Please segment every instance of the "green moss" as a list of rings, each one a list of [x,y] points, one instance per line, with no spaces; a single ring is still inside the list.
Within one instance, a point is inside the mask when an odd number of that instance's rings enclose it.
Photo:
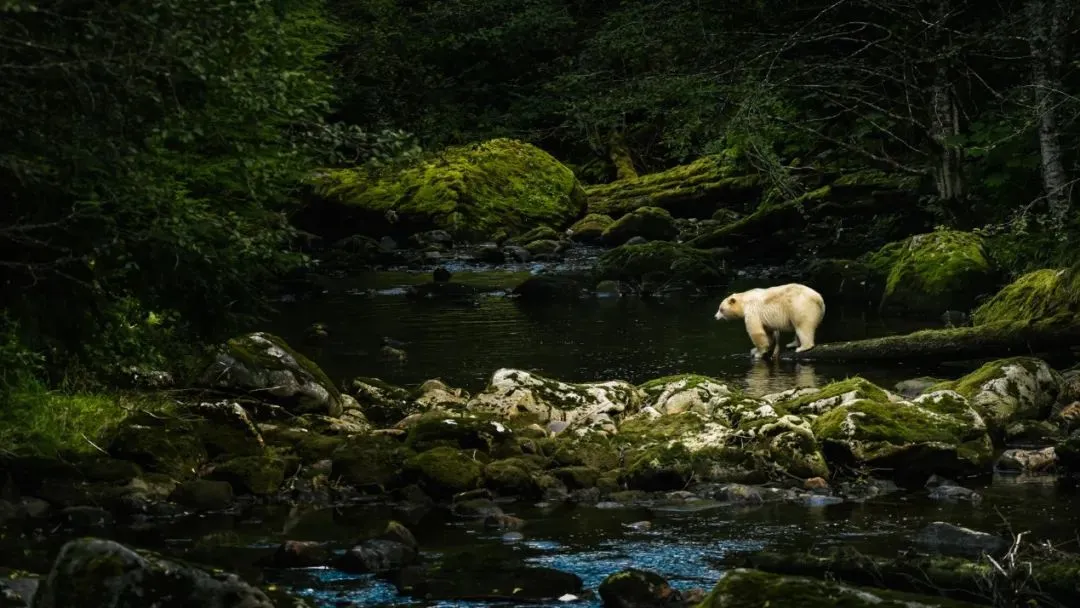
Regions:
[[[614,222],[602,233],[601,240],[605,246],[612,247],[621,245],[633,237],[641,237],[651,241],[667,241],[675,239],[678,233],[674,220],[670,213],[662,208],[645,206],[637,209],[621,217]]]
[[[570,466],[552,470],[550,473],[570,490],[595,487],[597,484],[601,475],[600,471],[591,467],[585,466]]]
[[[1000,322],[1024,322],[1066,314],[1075,314],[1080,304],[1080,274],[1070,269],[1042,269],[1023,275],[1007,286],[977,308],[972,314],[972,321],[976,325]]]
[[[215,466],[209,478],[214,480],[227,481],[237,494],[244,493],[258,495],[267,495],[276,492],[284,481],[286,461],[273,452],[268,451],[265,455],[257,456],[245,456],[233,458]]]
[[[569,229],[570,237],[572,240],[589,244],[595,244],[600,242],[603,232],[614,222],[613,218],[607,215],[595,213],[591,213],[574,223]]]
[[[996,278],[996,273],[986,254],[982,238],[972,233],[941,230],[911,237],[898,246],[891,244],[887,246],[887,253],[869,257],[870,266],[883,267],[887,260],[892,260],[880,306],[883,311],[902,315],[935,317],[947,310],[968,310],[976,299]]]
[[[844,403],[859,400],[868,400],[878,402],[888,402],[889,398],[887,392],[871,382],[857,376],[840,381],[834,382],[822,387],[819,391],[801,396],[794,399],[778,402],[773,407],[780,413],[805,413],[820,414]]]
[[[580,214],[584,209],[585,195],[572,171],[547,153],[529,144],[509,139],[496,139],[481,143],[449,148],[430,158],[394,173],[372,173],[362,169],[324,170],[312,179],[319,194],[333,201],[380,215],[393,209],[401,220],[422,229],[445,229],[460,238],[488,239],[498,232],[512,235],[539,224],[562,226]]]
[[[364,488],[376,488],[384,490],[394,485],[405,462],[415,454],[393,438],[379,435],[349,437],[333,454],[333,465],[331,476],[347,484]]]
[[[675,443],[671,445],[655,446],[628,458],[628,463],[619,480],[629,488],[650,491],[682,490],[686,488],[693,476],[693,456],[685,446]]]
[[[521,235],[507,239],[504,244],[521,246],[539,240],[546,240],[559,241],[562,235],[556,230],[549,226],[543,225],[529,230]]]
[[[477,487],[482,478],[483,465],[459,450],[447,447],[437,447],[415,456],[406,461],[404,467],[406,472],[412,477],[430,494],[438,496],[446,496],[473,489]]]
[[[534,477],[539,471],[539,466],[525,458],[509,458],[488,463],[483,470],[484,486],[493,490],[504,496],[518,496],[528,498],[536,498],[540,496],[540,487]]]
[[[652,206],[706,218],[721,204],[736,204],[757,199],[760,195],[762,180],[758,174],[745,175],[728,156],[720,154],[703,157],[689,164],[678,166],[668,170],[608,184],[585,187],[588,198],[589,212],[619,216],[643,206]]]
[[[841,175],[831,182],[833,186],[838,188],[863,187],[878,189],[912,190],[918,188],[921,177],[903,174],[888,173],[880,170],[869,169],[852,172]]]
[[[969,434],[969,426],[958,420],[928,416],[921,408],[908,405],[884,403],[867,400],[858,400],[830,411],[817,418],[813,424],[813,431],[820,440],[841,439],[852,439],[865,442],[882,442],[897,445],[930,442],[957,444],[964,442]],[[850,431],[845,429],[846,423],[851,424]]]
[[[634,245],[623,245],[604,253],[598,260],[596,272],[598,278],[631,282],[640,282],[643,277],[652,273],[661,273],[673,281],[683,281],[698,285],[715,285],[723,283],[725,276],[725,252],[699,250],[684,245],[661,241],[655,241],[647,243]]]
[[[346,442],[345,437],[326,435],[292,427],[277,427],[272,429],[264,430],[263,435],[267,444],[281,451],[293,453],[305,462],[310,463],[328,458],[340,447]]]
[[[620,462],[619,447],[606,437],[593,435],[582,438],[560,438],[553,440],[544,451],[549,454],[555,466],[585,466],[600,470],[612,470],[618,467]]]
[[[513,434],[508,426],[491,415],[453,416],[435,412],[424,415],[410,426],[406,444],[410,449],[420,452],[442,446],[468,450],[479,450],[492,453],[505,445],[516,445]]]
[[[683,383],[683,389],[690,390],[696,388],[705,383],[725,384],[716,378],[695,374],[676,374],[649,380],[637,386],[644,391],[649,392],[662,389],[673,383]]]
[[[135,462],[147,470],[166,474],[178,479],[187,479],[193,477],[198,469],[208,461],[209,457],[197,432],[197,426],[207,423],[202,420],[187,420],[175,417],[156,414],[133,416],[123,422],[111,436],[107,450],[113,456]]]
[[[684,412],[678,414],[662,416],[654,419],[643,416],[626,420],[619,428],[618,440],[635,442],[650,441],[664,441],[684,438],[704,430],[707,421],[703,416],[695,412]]]
[[[239,361],[251,366],[271,370],[290,369],[278,359],[266,353],[266,347],[251,340],[252,335],[265,339],[284,352],[296,362],[300,369],[307,373],[318,383],[329,391],[334,401],[340,404],[342,395],[336,386],[319,366],[305,356],[291,348],[283,339],[275,335],[264,332],[235,338],[228,340],[227,347],[229,354]]]
[[[532,255],[540,255],[553,254],[557,252],[561,246],[558,240],[544,239],[539,240],[534,240],[527,243],[524,248]]]

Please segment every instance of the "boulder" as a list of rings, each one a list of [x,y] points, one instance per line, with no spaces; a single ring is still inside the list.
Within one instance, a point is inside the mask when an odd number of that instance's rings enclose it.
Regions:
[[[652,608],[679,603],[681,598],[678,591],[672,588],[664,578],[653,572],[636,569],[628,569],[608,576],[602,581],[598,589],[604,608]]]
[[[322,370],[314,363],[290,347],[281,338],[265,332],[258,332],[231,339],[219,349],[214,360],[202,374],[201,383],[206,386],[249,394],[260,399],[273,401],[295,413],[318,413],[336,417],[342,413],[341,394]]]
[[[595,245],[601,243],[601,238],[604,232],[614,221],[610,216],[596,213],[591,213],[574,223],[567,231],[570,238],[574,241],[585,244]]]
[[[732,397],[732,391],[724,384],[715,379],[700,375],[686,374],[655,379],[637,386],[645,395],[643,406],[651,408],[664,415],[677,414],[688,411],[710,416],[716,412],[718,408],[730,402]]]
[[[604,230],[601,236],[601,242],[608,247],[613,247],[625,244],[630,238],[641,237],[650,241],[669,241],[675,239],[678,234],[674,219],[666,210],[656,207],[640,207],[616,220]]]
[[[664,281],[676,285],[711,286],[723,284],[725,277],[724,251],[695,249],[684,245],[660,241],[634,245],[627,244],[606,252],[598,259],[596,271],[597,278],[638,283],[643,282],[648,275],[656,274],[664,277]]]
[[[1000,432],[1016,421],[1045,419],[1049,416],[1053,407],[1065,390],[1065,384],[1060,374],[1054,370],[1043,360],[1031,357],[1013,357],[987,363],[975,371],[957,380],[944,382],[932,387],[933,391],[950,390],[964,396],[972,406],[982,412],[991,426]]]
[[[944,522],[937,521],[927,525],[915,535],[913,540],[919,544],[936,550],[941,553],[953,555],[963,555],[977,557],[983,553],[995,554],[1008,547],[1008,543],[1002,537]]]

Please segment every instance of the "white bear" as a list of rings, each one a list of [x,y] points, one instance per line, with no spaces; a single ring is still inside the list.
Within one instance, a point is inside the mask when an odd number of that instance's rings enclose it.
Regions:
[[[794,331],[797,339],[786,346],[799,353],[812,349],[815,344],[815,334],[824,317],[825,311],[824,299],[818,292],[804,285],[793,283],[767,288],[757,288],[727,296],[720,305],[715,315],[716,320],[744,319],[747,331],[755,346],[751,351],[751,358],[762,358],[771,350],[773,359],[779,356],[779,336],[781,331]]]

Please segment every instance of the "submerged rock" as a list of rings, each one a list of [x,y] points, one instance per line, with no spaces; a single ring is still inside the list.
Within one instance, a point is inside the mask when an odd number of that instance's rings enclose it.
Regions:
[[[263,332],[257,332],[229,340],[217,353],[215,360],[203,373],[201,381],[206,386],[249,393],[258,398],[273,400],[295,413],[318,413],[337,417],[342,411],[341,394],[322,370],[314,363],[290,347],[279,337]]]
[[[636,569],[628,569],[608,576],[601,582],[598,591],[603,603],[604,608],[651,608],[662,606],[679,604],[681,599],[679,592],[671,587],[664,578],[653,572]]]
[[[916,534],[913,540],[917,543],[934,549],[942,553],[957,555],[967,555],[977,557],[983,552],[995,554],[1008,546],[1007,542],[1001,537],[948,523],[939,521],[929,524]]]
[[[76,606],[138,606],[161,605],[186,606],[211,606],[223,608],[274,608],[274,604],[262,591],[242,581],[234,574],[208,572],[153,556],[144,556],[114,541],[86,538],[72,541],[63,546],[49,574],[34,597],[34,608],[66,608]]]
[[[343,571],[353,573],[383,573],[395,570],[416,562],[418,558],[418,553],[415,548],[398,541],[378,538],[366,540],[348,550],[334,560],[334,566]]]

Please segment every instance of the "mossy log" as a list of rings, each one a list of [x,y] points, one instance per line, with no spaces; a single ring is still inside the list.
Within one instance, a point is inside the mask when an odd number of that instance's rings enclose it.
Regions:
[[[742,206],[746,202],[757,200],[762,195],[762,178],[758,175],[736,175],[729,159],[721,155],[703,157],[689,164],[678,166],[668,170],[605,184],[585,187],[589,212],[618,217],[641,207],[662,207],[677,217],[709,218],[718,208]]]
[[[907,592],[940,594],[953,599],[984,604],[995,589],[1004,591],[1018,582],[1007,580],[985,560],[977,561],[956,557],[905,553],[895,558],[889,558],[865,555],[849,547],[841,547],[817,554],[764,552],[725,560],[725,567],[752,568],[769,573],[835,580],[846,584],[868,586]],[[1077,576],[1080,564],[1074,555],[1059,554],[1052,558],[1040,559],[1035,556],[1025,556],[1032,564],[1031,579],[1026,586],[1017,585],[1014,605],[1024,605],[1024,599],[1051,598],[1066,606],[1078,605],[1080,598]]]
[[[1032,322],[1002,322],[971,327],[923,330],[909,334],[879,338],[835,343],[818,344],[811,350],[796,354],[792,352],[781,353],[782,358],[796,358],[800,360],[841,362],[858,361],[897,361],[918,359],[940,361],[1000,357],[1038,352],[1063,352],[1080,344],[1080,318],[1071,313]]]

